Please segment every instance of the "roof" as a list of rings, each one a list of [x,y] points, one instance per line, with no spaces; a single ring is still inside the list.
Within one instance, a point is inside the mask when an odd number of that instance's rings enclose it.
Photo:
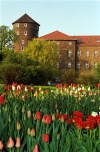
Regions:
[[[61,32],[57,31],[54,31],[54,32],[47,34],[43,36],[39,37],[40,38],[47,40],[77,40],[79,45],[100,45],[100,35],[91,35],[77,36],[70,36]]]
[[[40,26],[37,22],[33,20],[30,16],[25,13],[25,14],[11,24],[20,23],[34,23],[39,25]]]
[[[40,37],[38,37],[46,40],[69,40],[71,38],[69,36],[57,30],[53,32]],[[73,40],[75,40],[74,37]]]
[[[80,45],[100,45],[100,35],[85,35],[83,36],[72,36],[72,38],[76,38]]]

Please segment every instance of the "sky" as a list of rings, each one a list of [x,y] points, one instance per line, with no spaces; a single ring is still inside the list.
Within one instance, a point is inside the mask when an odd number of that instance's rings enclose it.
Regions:
[[[40,24],[39,31],[39,36],[42,36],[48,34],[57,30],[68,35],[100,35],[100,0],[0,0],[0,26],[4,25],[9,26],[12,30],[13,28],[12,23],[16,20],[22,16],[26,13],[27,14],[34,20],[38,23]]]

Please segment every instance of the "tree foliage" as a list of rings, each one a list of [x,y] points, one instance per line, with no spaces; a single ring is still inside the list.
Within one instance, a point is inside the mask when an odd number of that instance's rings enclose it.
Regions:
[[[17,36],[13,30],[11,30],[8,26],[2,25],[4,26],[0,26],[0,50],[4,49],[2,48],[7,48],[12,49],[13,47],[13,45],[17,38]]]
[[[69,84],[74,83],[76,83],[76,75],[75,71],[74,71],[70,69],[71,70],[62,70],[61,73],[60,78],[61,82]]]
[[[57,47],[56,42],[52,41],[46,41],[42,39],[33,39],[30,43],[29,41],[27,48],[26,47],[25,52],[28,56],[29,57],[33,59],[33,61],[35,61],[39,63],[40,65],[45,66],[49,68],[55,68],[56,70],[57,66],[58,57],[57,54]]]
[[[97,67],[97,68],[94,69],[95,75],[95,77],[99,83],[100,81],[100,62]]]

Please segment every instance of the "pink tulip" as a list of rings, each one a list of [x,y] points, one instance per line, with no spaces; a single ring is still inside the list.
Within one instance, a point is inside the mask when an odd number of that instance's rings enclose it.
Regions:
[[[7,143],[7,147],[10,148],[12,148],[14,146],[14,142],[12,138],[13,137],[10,137]]]
[[[35,145],[33,152],[39,152],[38,145]]]
[[[16,145],[14,146],[19,147],[21,146],[21,144],[20,137],[17,137],[16,141]]]
[[[2,150],[4,146],[4,145],[0,139],[0,150]]]

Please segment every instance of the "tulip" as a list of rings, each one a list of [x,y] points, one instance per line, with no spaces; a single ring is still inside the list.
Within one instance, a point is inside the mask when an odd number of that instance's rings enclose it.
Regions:
[[[21,126],[19,122],[17,122],[17,130],[20,130],[21,128]]]
[[[43,116],[43,122],[46,124],[50,124],[52,120],[52,117],[50,115],[47,115]]]
[[[43,134],[43,138],[42,138],[44,142],[49,142],[49,134]]]
[[[35,129],[33,127],[30,132],[30,135],[34,137],[35,135]]]
[[[67,125],[69,125],[69,126],[73,124],[73,118],[72,117],[70,118],[66,121]]]
[[[6,96],[2,95],[0,97],[0,104],[3,104],[4,102],[4,97]]]
[[[100,126],[100,115],[97,115],[96,118],[97,124],[99,128]]]
[[[4,146],[4,145],[0,139],[0,150],[2,150]]]
[[[30,109],[27,113],[27,117],[30,118],[31,118],[31,113]]]
[[[15,146],[18,147],[22,146],[21,145],[20,137],[17,137]]]
[[[41,112],[36,112],[35,116],[35,120],[40,120],[41,118]]]
[[[78,111],[74,111],[73,113],[73,117],[82,117],[83,119],[84,114],[82,112]]]
[[[39,152],[39,150],[38,145],[35,145],[33,152]]]
[[[30,135],[31,131],[29,127],[27,131],[28,135]]]
[[[100,89],[100,81],[97,85],[98,89]]]
[[[13,137],[10,137],[7,143],[7,147],[10,148],[12,148],[14,146],[14,142],[12,138]]]

